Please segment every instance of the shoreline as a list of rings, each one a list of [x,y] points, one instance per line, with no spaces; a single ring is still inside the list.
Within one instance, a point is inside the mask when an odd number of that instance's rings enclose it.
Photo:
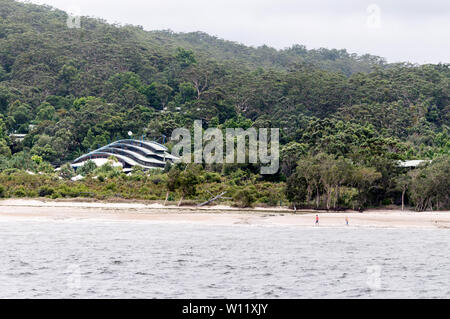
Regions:
[[[320,221],[319,225],[325,227],[345,227],[345,217],[349,217],[349,228],[369,227],[378,228],[421,228],[450,229],[450,211],[442,211],[424,212],[378,209],[367,210],[362,213],[353,211],[336,212],[307,210],[293,210],[281,207],[265,208],[261,207],[244,209],[221,205],[203,207],[164,205],[157,203],[150,204],[135,202],[113,202],[109,203],[71,200],[72,201],[57,201],[45,199],[6,199],[0,201],[0,222],[10,219],[31,220],[94,220],[117,221],[144,221],[164,223],[192,223],[208,225],[241,225],[314,227],[315,214],[319,215]]]

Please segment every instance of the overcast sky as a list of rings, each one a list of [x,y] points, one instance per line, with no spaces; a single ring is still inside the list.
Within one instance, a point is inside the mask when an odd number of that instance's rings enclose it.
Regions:
[[[31,2],[50,5],[65,10],[105,19],[113,23],[141,25],[147,30],[170,29],[177,32],[203,31],[222,38],[254,46],[265,44],[280,49],[296,44],[303,44],[309,49],[321,47],[343,49],[360,54],[368,53],[385,57],[391,62],[406,61],[418,63],[427,63],[450,62],[450,0],[381,0],[377,1],[353,0],[167,0],[160,1],[150,0],[32,0]]]

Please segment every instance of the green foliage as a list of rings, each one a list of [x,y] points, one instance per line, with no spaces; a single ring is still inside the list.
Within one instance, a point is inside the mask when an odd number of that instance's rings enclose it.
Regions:
[[[306,180],[301,174],[294,173],[288,177],[287,181],[286,190],[286,198],[296,206],[300,205],[305,202],[307,194],[307,189],[308,185]]]
[[[28,131],[28,127],[24,125],[26,124],[31,120],[31,116],[32,112],[31,108],[28,104],[24,103],[22,103],[18,100],[9,105],[8,115],[12,118],[13,127],[12,128],[19,131],[19,132],[24,133]]]
[[[168,102],[173,90],[171,87],[165,84],[157,82],[153,82],[143,90],[146,96],[150,105],[156,109],[160,110],[164,108]]]
[[[112,178],[117,177],[120,175],[122,170],[121,167],[115,166],[112,164],[117,160],[113,157],[109,157],[111,158],[107,160],[109,161],[103,165],[98,167],[93,171],[93,175],[96,175],[102,181],[108,178]]]
[[[8,157],[12,156],[11,155],[11,151],[7,144],[5,140],[0,140],[0,155]]]
[[[191,65],[196,63],[194,52],[190,50],[187,50],[181,47],[179,47],[178,49],[177,47],[176,59],[181,66],[182,67],[187,67]]]
[[[185,103],[191,101],[195,98],[196,94],[196,90],[193,84],[189,82],[181,82],[179,88],[180,92],[179,92],[181,99],[180,101],[181,103]]]
[[[296,205],[323,207],[327,209],[336,208],[343,203],[350,206],[345,206],[345,208],[362,208],[370,203],[369,196],[371,189],[376,186],[375,182],[383,176],[372,167],[358,166],[353,164],[344,158],[340,157],[336,159],[334,156],[323,153],[320,153],[314,156],[307,156],[303,157],[298,161],[295,173],[290,176],[287,181],[286,192],[287,198]],[[354,188],[357,192],[352,200],[342,199],[344,189],[349,189]]]
[[[62,166],[61,167],[59,172],[59,176],[62,178],[67,180],[70,179],[75,176],[75,172],[70,163],[67,163]]]
[[[246,130],[247,129],[251,127],[253,123],[252,122],[251,120],[244,117],[243,117],[240,113],[236,119],[233,118],[228,120],[223,124],[223,128],[241,128]]]
[[[170,170],[172,165],[168,160],[165,164],[163,171],[164,173],[168,173]]]
[[[236,192],[233,196],[233,200],[236,204],[238,206],[243,208],[246,207],[252,207],[254,203],[256,200],[255,196],[256,190],[254,186],[248,186]]]
[[[221,181],[221,179],[220,174],[219,174],[215,172],[205,172],[202,177],[203,177],[205,182],[208,183],[220,183]]]
[[[35,162],[31,160],[31,155],[27,152],[24,151],[13,154],[9,159],[9,157],[1,156],[0,154],[0,171],[4,171],[14,169],[26,170],[31,171],[36,171],[37,166]]]
[[[36,120],[40,122],[45,121],[52,121],[55,117],[55,109],[52,105],[47,102],[43,102],[37,109]]]
[[[40,187],[38,191],[38,195],[41,197],[48,197],[54,194],[55,190],[51,187],[45,185],[41,187]]]
[[[13,193],[15,197],[26,197],[27,195],[25,188],[22,186],[18,186],[14,191]]]
[[[3,67],[0,64],[0,82],[6,79],[7,75],[7,74]]]
[[[438,209],[450,206],[450,193],[449,195],[450,183],[449,179],[450,173],[450,157],[439,157],[429,164],[422,167],[416,170],[409,172],[411,179],[408,186],[409,193],[412,201],[415,206],[416,210],[421,211],[429,209]]]
[[[33,155],[31,158],[31,160],[37,164],[38,165],[42,163],[43,162],[43,158],[42,157],[37,155]]]
[[[179,190],[183,197],[191,197],[197,194],[197,185],[200,181],[199,175],[200,169],[197,165],[188,165],[184,169],[180,169],[180,167],[174,167],[169,173],[167,186],[169,191]]]
[[[375,181],[382,177],[381,173],[377,172],[374,168],[370,167],[355,167],[352,171],[351,180],[351,184],[355,186],[358,190],[358,201],[359,199],[358,205],[360,209],[366,204],[367,200],[368,194]]]
[[[278,51],[266,46],[252,48],[199,33],[147,32],[131,26],[120,27],[109,25],[100,20],[85,18],[83,36],[86,40],[79,44],[80,33],[67,30],[64,12],[34,5],[2,0],[2,8],[9,13],[1,22],[5,26],[0,59],[5,76],[0,87],[0,109],[7,132],[30,133],[25,143],[34,153],[53,163],[60,163],[71,160],[78,154],[104,145],[113,140],[126,137],[129,130],[139,137],[146,132],[152,139],[170,135],[174,128],[190,126],[194,119],[204,119],[209,125],[227,127],[281,127],[282,144],[296,142],[302,145],[302,155],[309,151],[330,153],[348,157],[361,147],[371,153],[373,144],[400,157],[432,157],[449,152],[448,135],[442,136],[449,125],[448,87],[449,65],[417,65],[403,64],[388,65],[381,58],[368,55],[358,56],[342,50],[327,49],[309,50],[300,45]],[[282,170],[286,177],[293,172],[297,158],[285,155]],[[45,144],[41,139],[42,135],[51,137]],[[16,151],[21,151],[24,145],[18,145]],[[37,126],[29,131],[29,124]]]
[[[284,145],[281,149],[280,154],[280,158],[281,170],[284,175],[288,177],[294,172],[297,165],[297,163],[301,156],[306,154],[307,145],[298,143],[294,141]]]
[[[83,176],[86,176],[92,173],[96,170],[97,166],[94,161],[91,160],[87,160],[82,166],[77,169],[77,173]]]
[[[146,173],[142,167],[138,166],[134,166],[131,173],[131,176],[133,180],[138,180],[136,181],[145,180],[146,178]]]

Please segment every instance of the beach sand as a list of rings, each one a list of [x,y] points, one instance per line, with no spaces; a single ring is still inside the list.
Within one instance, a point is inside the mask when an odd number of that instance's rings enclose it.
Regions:
[[[128,202],[122,203],[117,203],[70,201],[62,201],[27,199],[9,199],[0,201],[0,221],[10,219],[37,220],[90,220],[88,219],[119,221],[142,221],[172,223],[196,223],[210,225],[261,225],[266,226],[275,225],[313,227],[315,219],[315,214],[319,215],[320,222],[318,227],[345,227],[345,216],[349,219],[349,227],[430,228],[450,228],[450,211],[420,212],[392,210],[368,210],[361,213],[352,211],[342,212],[331,212],[300,210],[295,212],[286,208],[270,208],[240,209],[227,206],[190,207],[164,206],[160,204],[149,204]]]

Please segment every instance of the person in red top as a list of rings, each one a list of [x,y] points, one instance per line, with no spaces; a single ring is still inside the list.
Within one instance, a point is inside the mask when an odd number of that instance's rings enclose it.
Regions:
[[[315,222],[315,223],[318,227],[319,223],[319,217],[316,213]]]

